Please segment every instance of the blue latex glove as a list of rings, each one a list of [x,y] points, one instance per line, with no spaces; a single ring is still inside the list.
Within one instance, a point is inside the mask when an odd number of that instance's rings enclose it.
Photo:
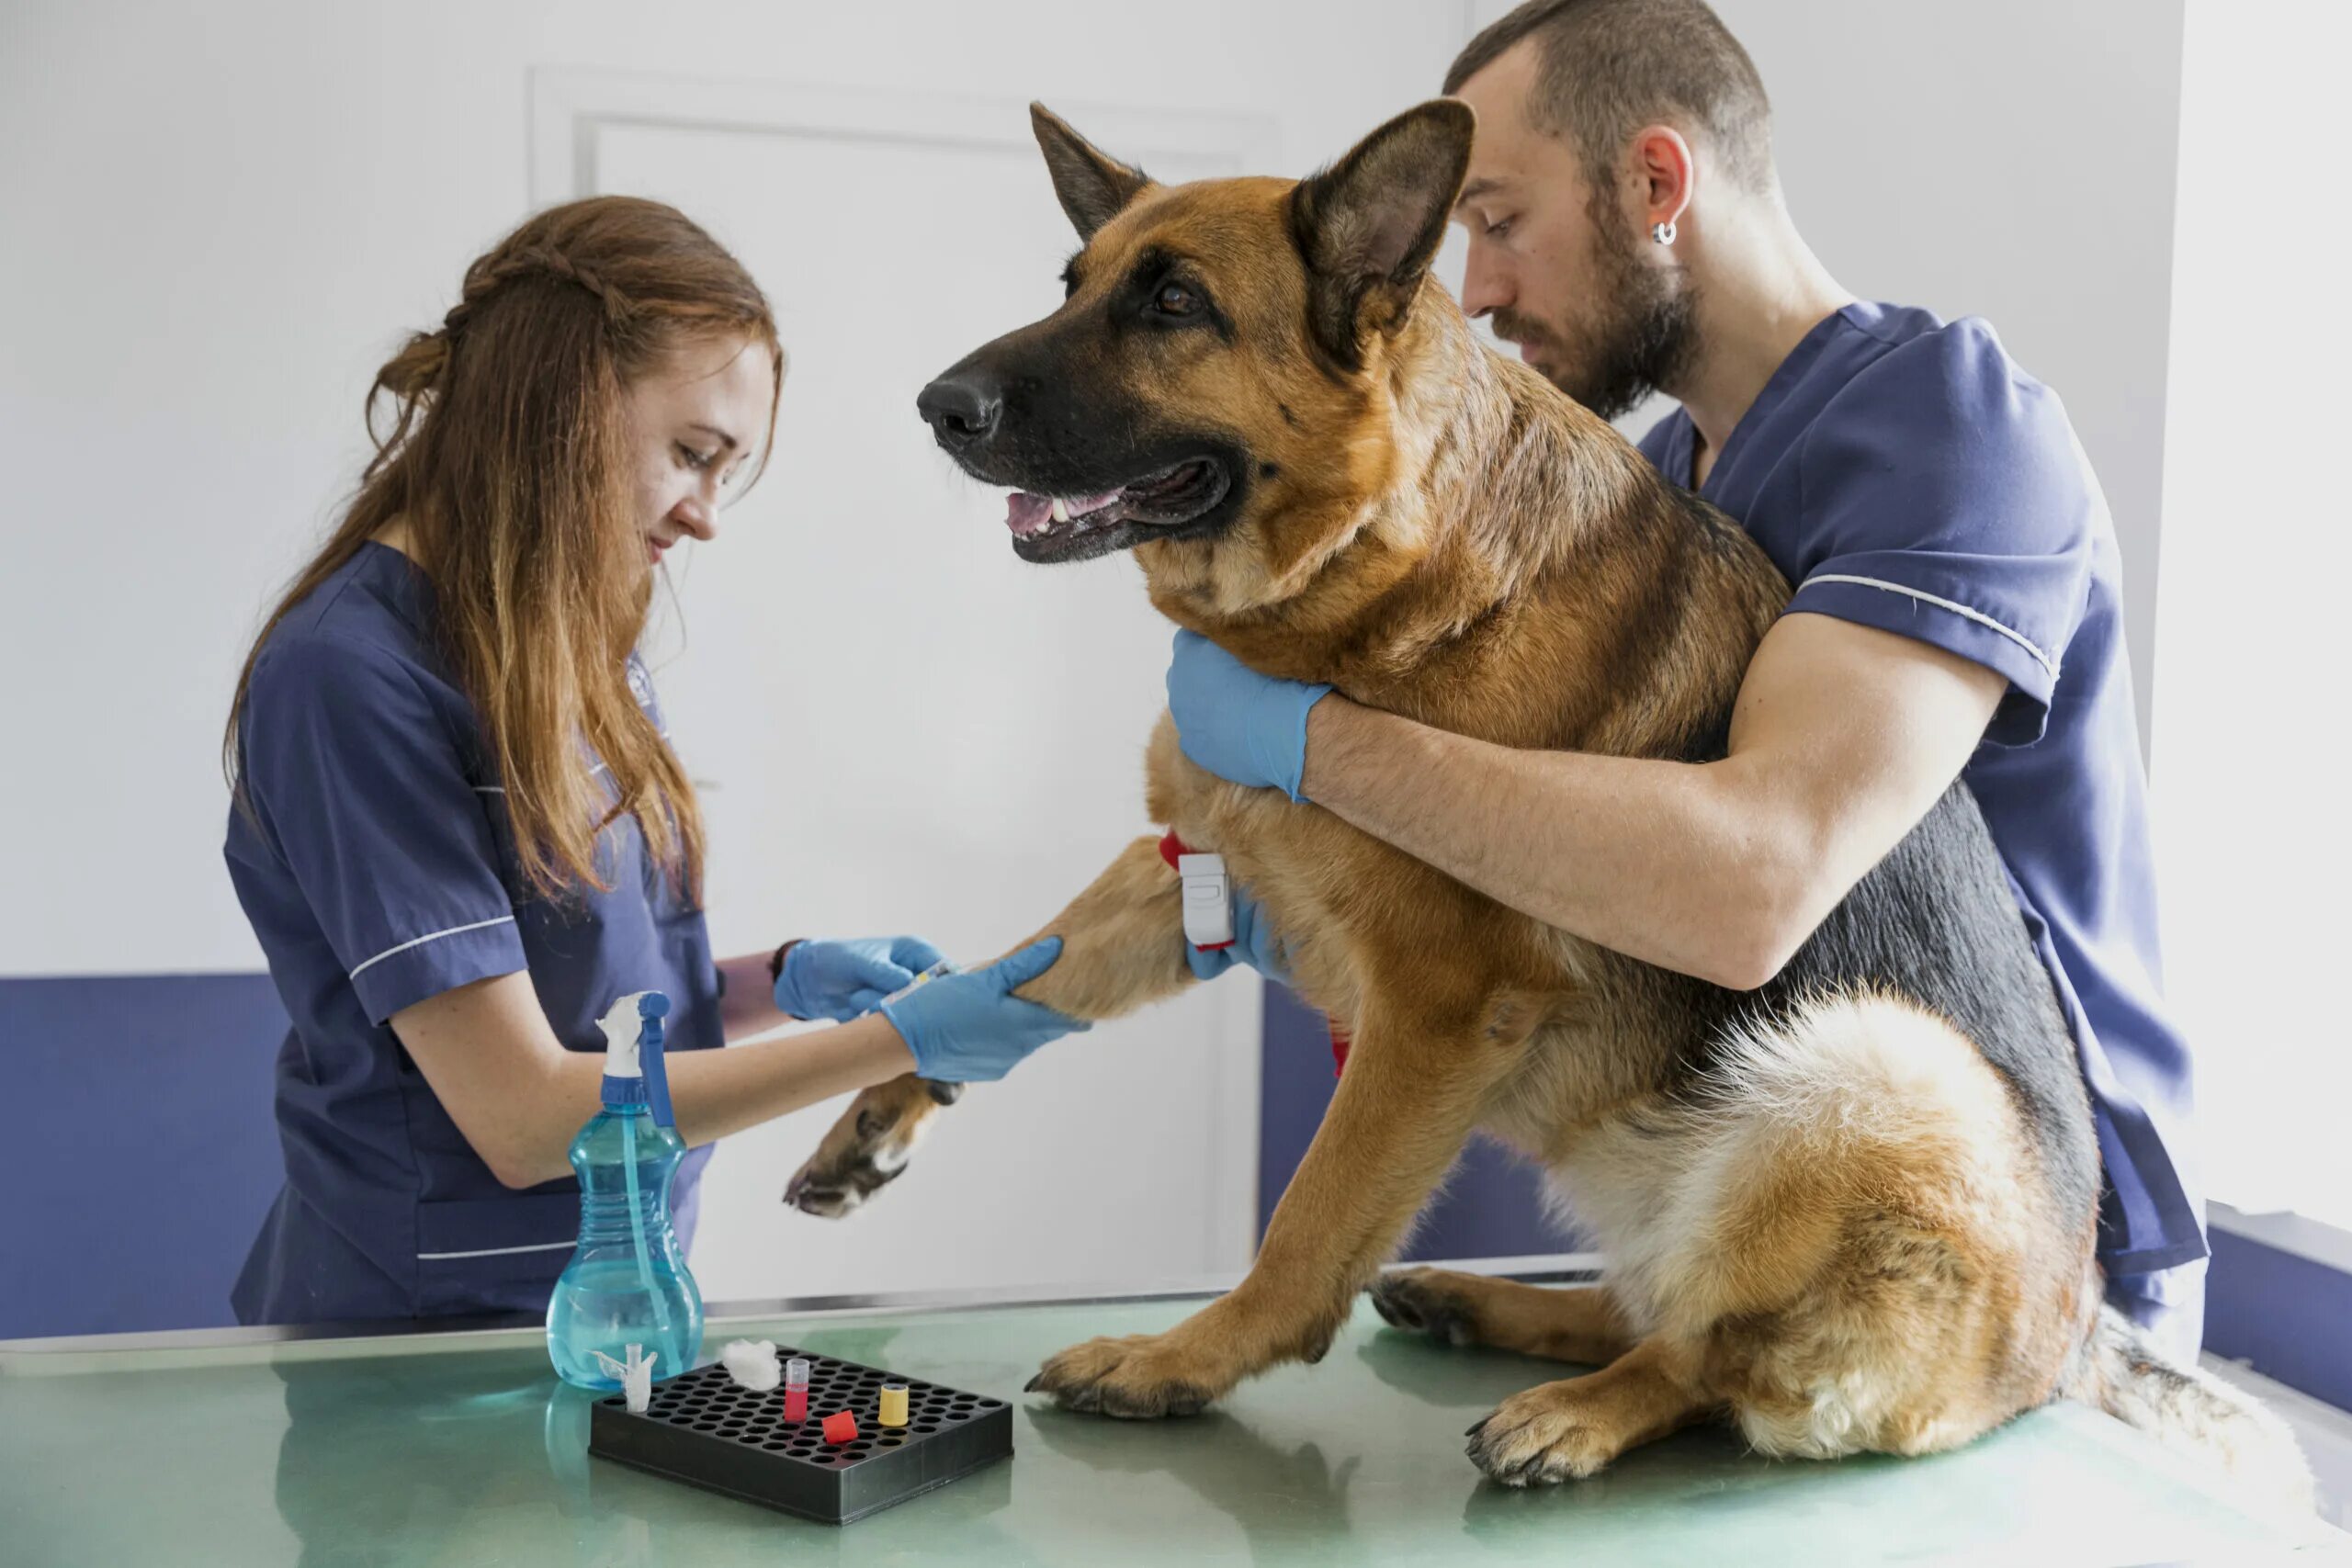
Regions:
[[[1229,781],[1245,786],[1279,788],[1300,802],[1308,712],[1332,687],[1267,677],[1250,669],[1211,641],[1189,630],[1178,630],[1167,682],[1170,710],[1177,724],[1182,752],[1196,764]]]
[[[881,1011],[914,1053],[917,1076],[934,1082],[959,1083],[996,1081],[1040,1046],[1068,1033],[1086,1031],[1091,1025],[1010,993],[1047,971],[1061,954],[1061,939],[1049,936],[983,969],[942,976],[882,1007]]]
[[[847,1021],[873,1010],[887,995],[911,983],[916,973],[942,961],[943,955],[932,944],[911,936],[835,941],[800,941],[790,948],[773,992],[778,1010],[797,1019]]]
[[[1216,978],[1238,963],[1248,964],[1268,979],[1286,986],[1290,984],[1282,942],[1274,934],[1259,904],[1237,888],[1232,895],[1233,945],[1207,951],[1185,942],[1186,959],[1195,978],[1205,981]]]

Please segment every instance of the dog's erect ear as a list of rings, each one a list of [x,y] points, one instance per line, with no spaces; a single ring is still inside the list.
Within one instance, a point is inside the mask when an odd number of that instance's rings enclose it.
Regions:
[[[1034,132],[1043,152],[1058,201],[1082,240],[1087,240],[1128,204],[1150,181],[1141,170],[1124,164],[1102,152],[1041,104],[1033,102],[1030,107]]]
[[[1344,366],[1358,367],[1363,337],[1372,331],[1392,332],[1402,323],[1416,289],[1441,244],[1443,230],[1466,173],[1475,130],[1475,115],[1465,103],[1451,98],[1432,100],[1399,115],[1370,134],[1331,167],[1303,181],[1292,195],[1293,230],[1310,275],[1310,327],[1322,347]]]

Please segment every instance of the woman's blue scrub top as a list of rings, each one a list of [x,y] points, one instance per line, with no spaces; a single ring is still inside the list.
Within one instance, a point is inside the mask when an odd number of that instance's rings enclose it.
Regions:
[[[2155,888],[2141,753],[2125,645],[2119,550],[2105,501],[2057,396],[2011,362],[1990,326],[1973,317],[1946,324],[1926,310],[1858,302],[1825,318],[1792,352],[1728,437],[1699,493],[1740,522],[1797,588],[1788,612],[1828,615],[1926,642],[1999,672],[2009,687],[1963,776],[1975,795],[2071,1028],[2093,1107],[2106,1176],[2098,1252],[2110,1277],[2167,1269],[2206,1256],[2192,1137],[2189,1049],[2162,997]],[[1679,410],[1647,433],[1640,448],[1669,479],[1687,486],[1692,474],[1693,425]]]
[[[623,993],[658,988],[673,999],[669,1050],[719,1046],[718,979],[701,911],[677,897],[629,817],[606,829],[598,850],[609,893],[585,888],[553,900],[531,895],[521,879],[505,801],[472,708],[434,648],[432,584],[404,554],[371,542],[277,624],[255,660],[238,733],[246,809],[232,804],[224,855],[292,1025],[277,1058],[276,1108],[287,1177],[232,1294],[241,1322],[276,1324],[543,1310],[577,1237],[580,1194],[570,1177],[519,1192],[503,1188],[470,1147],[387,1023],[415,1002],[483,978],[526,971],[557,1037],[571,1050],[602,1051],[598,1018]],[[686,1156],[673,1195],[681,1242],[691,1242],[706,1146]],[[640,665],[631,664],[632,684],[659,728],[661,718]]]

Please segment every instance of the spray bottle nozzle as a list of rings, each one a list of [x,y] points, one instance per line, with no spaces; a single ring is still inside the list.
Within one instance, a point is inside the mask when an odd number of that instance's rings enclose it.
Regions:
[[[664,1020],[672,1009],[669,998],[658,990],[628,994],[617,999],[599,1021],[607,1042],[603,1096],[607,1106],[647,1105],[656,1123],[675,1126],[666,1077]]]

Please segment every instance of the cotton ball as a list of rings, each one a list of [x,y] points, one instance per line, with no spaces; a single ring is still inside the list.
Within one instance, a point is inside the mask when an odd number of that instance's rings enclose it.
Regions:
[[[732,1380],[739,1385],[752,1392],[763,1393],[775,1390],[781,1383],[782,1372],[775,1345],[769,1341],[734,1340],[722,1348],[721,1359]]]

